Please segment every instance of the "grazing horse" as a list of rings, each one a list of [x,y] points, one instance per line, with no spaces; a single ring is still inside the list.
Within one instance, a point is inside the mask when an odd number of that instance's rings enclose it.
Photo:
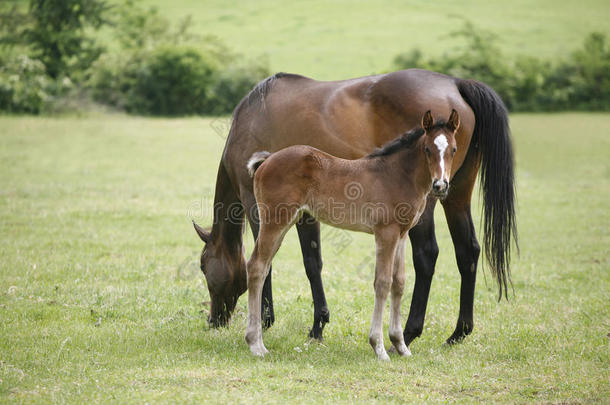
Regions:
[[[196,231],[205,244],[201,257],[201,268],[206,278],[211,301],[209,321],[212,326],[224,325],[229,319],[239,296],[246,291],[246,261],[243,249],[244,214],[249,220],[255,239],[258,231],[252,181],[243,163],[255,152],[263,150],[274,152],[292,145],[306,144],[341,158],[357,159],[419,124],[422,115],[429,109],[446,118],[453,108],[459,113],[461,124],[455,136],[458,148],[449,175],[451,187],[449,193],[442,203],[454,246],[461,282],[459,312],[456,328],[447,342],[459,341],[473,329],[473,305],[479,249],[470,210],[471,195],[480,168],[483,198],[484,248],[489,265],[502,293],[507,291],[511,237],[516,241],[513,167],[513,155],[506,109],[497,94],[489,87],[476,81],[460,79],[424,70],[412,69],[391,73],[341,81],[321,82],[297,75],[280,73],[263,80],[236,107],[217,175],[214,206],[214,221],[210,232],[195,224]],[[404,331],[405,342],[408,346],[422,332],[430,287],[438,253],[434,229],[433,213],[437,199],[430,195],[419,223],[409,231],[416,276],[409,315]],[[307,275],[311,285],[314,307],[314,322],[309,336],[320,338],[329,316],[321,278],[322,267],[319,223],[306,214],[296,224]],[[270,270],[263,287],[263,326],[270,326],[274,319]]]
[[[437,198],[444,198],[449,188],[449,175],[456,150],[455,133],[459,125],[459,114],[454,109],[448,121],[435,123],[429,110],[423,116],[422,127],[408,132],[368,156],[355,160],[347,160],[335,157],[310,146],[292,146],[275,153],[255,152],[246,165],[254,180],[254,191],[259,213],[259,233],[250,259],[247,263],[248,317],[246,340],[253,355],[263,356],[268,352],[262,341],[261,309],[262,287],[272,260],[289,228],[296,223],[303,211],[314,218],[335,227],[374,234],[376,243],[375,300],[369,340],[379,360],[390,360],[383,344],[382,329],[383,311],[390,289],[391,296],[389,336],[397,352],[403,356],[411,354],[405,343],[400,322],[400,308],[405,279],[404,268],[404,250],[407,232],[419,219],[425,208],[427,197],[431,190]]]

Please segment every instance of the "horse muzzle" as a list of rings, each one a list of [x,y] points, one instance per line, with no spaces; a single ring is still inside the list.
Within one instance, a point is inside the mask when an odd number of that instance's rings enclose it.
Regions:
[[[433,181],[432,190],[432,194],[436,197],[440,199],[444,199],[447,196],[449,188],[449,184],[448,181],[444,180],[435,180]]]

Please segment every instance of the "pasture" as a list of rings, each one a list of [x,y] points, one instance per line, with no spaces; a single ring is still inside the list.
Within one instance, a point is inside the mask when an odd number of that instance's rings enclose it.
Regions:
[[[206,323],[208,292],[198,266],[201,244],[189,221],[210,224],[216,170],[228,128],[229,118],[148,119],[118,115],[94,115],[83,118],[0,117],[0,264],[0,402],[196,402],[417,402],[421,401],[568,402],[605,402],[610,396],[610,341],[609,271],[610,114],[520,114],[511,116],[517,161],[518,209],[521,255],[513,259],[514,292],[509,302],[496,303],[496,286],[487,270],[479,270],[475,303],[475,329],[464,343],[450,347],[441,345],[453,330],[458,308],[459,277],[441,208],[437,208],[437,234],[441,251],[432,287],[424,334],[411,345],[413,358],[393,356],[387,365],[377,362],[367,341],[373,298],[373,237],[322,228],[323,275],[331,317],[322,344],[306,339],[312,316],[311,294],[301,260],[295,229],[290,231],[274,262],[274,294],[277,322],[264,336],[270,355],[263,359],[252,358],[244,339],[246,320],[246,296],[241,297],[230,327],[212,331]],[[411,259],[407,253],[407,286],[402,308],[406,317],[414,278]],[[478,198],[474,195],[476,223],[479,217]],[[252,239],[248,231],[246,250],[250,254]]]
[[[176,22],[188,15],[193,17],[192,31],[197,34],[218,36],[230,49],[250,58],[267,57],[272,70],[304,74],[320,80],[333,80],[378,73],[390,68],[395,55],[418,47],[426,55],[439,56],[465,44],[463,39],[451,34],[462,29],[464,20],[472,21],[476,27],[492,32],[498,39],[498,44],[508,56],[521,55],[541,57],[550,60],[565,56],[580,46],[585,36],[594,30],[610,35],[610,27],[607,23],[609,12],[608,2],[604,0],[589,0],[585,2],[542,0],[535,1],[513,0],[508,8],[504,3],[476,0],[423,2],[418,0],[373,2],[341,0],[331,2],[320,0],[301,2],[279,3],[274,0],[247,2],[220,0],[177,0],[170,2],[162,0],[141,0],[140,5],[157,7],[166,18]]]

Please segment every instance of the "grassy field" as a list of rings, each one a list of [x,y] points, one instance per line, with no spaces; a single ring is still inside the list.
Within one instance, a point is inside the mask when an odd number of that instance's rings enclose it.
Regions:
[[[440,55],[464,43],[450,34],[463,26],[464,19],[471,21],[478,27],[495,33],[499,39],[498,43],[509,56],[523,54],[555,60],[582,46],[585,35],[594,30],[610,35],[610,26],[607,22],[610,15],[610,4],[605,0],[589,0],[582,2],[559,0],[514,0],[509,3],[477,0],[427,2],[419,0],[392,0],[380,2],[340,0],[331,2],[319,0],[279,3],[274,0],[248,1],[200,0],[142,0],[141,5],[155,6],[173,22],[192,14],[194,33],[217,35],[232,49],[249,57],[264,55],[269,58],[272,70],[299,73],[325,80],[338,79],[367,75],[389,69],[394,55],[418,47],[428,55]]]
[[[143,7],[156,7],[164,17],[175,23],[187,16],[192,16],[192,33],[218,36],[230,49],[250,58],[267,57],[273,71],[283,71],[303,74],[322,80],[334,80],[371,74],[390,69],[393,58],[400,53],[419,47],[426,55],[439,56],[456,47],[464,46],[464,42],[450,33],[462,28],[464,20],[471,21],[477,27],[494,33],[498,38],[498,44],[508,57],[522,54],[556,60],[564,57],[575,49],[581,47],[585,36],[592,31],[600,31],[610,37],[610,3],[606,0],[588,0],[579,2],[567,0],[512,0],[509,5],[505,2],[478,0],[439,0],[432,2],[417,0],[352,1],[348,0],[317,0],[282,2],[275,0],[242,1],[236,0],[135,0]],[[96,35],[112,48],[115,43],[108,29]],[[30,0],[4,0],[0,6],[14,4],[27,5]],[[113,4],[120,4],[124,0],[108,0]]]
[[[44,118],[0,117],[0,402],[216,402],[406,402],[432,401],[557,402],[606,402],[610,396],[610,308],[609,303],[610,189],[610,115],[604,114],[513,115],[512,124],[516,144],[521,258],[514,261],[514,295],[510,302],[496,303],[496,288],[488,274],[480,273],[476,292],[474,333],[462,344],[449,348],[441,345],[453,330],[458,308],[459,277],[445,223],[438,209],[438,236],[441,249],[423,336],[412,344],[413,357],[379,364],[366,341],[373,302],[372,237],[323,229],[324,278],[331,315],[323,345],[306,340],[312,314],[310,293],[300,258],[295,230],[290,232],[274,263],[277,323],[264,337],[272,354],[263,360],[252,358],[244,341],[246,301],[242,296],[231,326],[211,331],[206,324],[207,289],[196,263],[202,245],[189,224],[192,217],[209,224],[216,167],[223,147],[226,119],[145,119],[113,115],[84,118]],[[414,276],[410,257],[407,261],[408,290],[402,307],[406,315]]]

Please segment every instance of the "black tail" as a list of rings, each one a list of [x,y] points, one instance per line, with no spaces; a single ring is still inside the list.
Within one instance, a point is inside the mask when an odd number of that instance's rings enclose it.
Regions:
[[[474,111],[476,121],[471,146],[478,148],[482,160],[481,167],[481,187],[483,192],[484,206],[483,210],[484,218],[484,248],[488,262],[499,286],[499,301],[502,297],[502,291],[508,300],[508,284],[510,280],[510,267],[511,233],[518,251],[518,238],[516,226],[515,210],[514,162],[507,110],[503,102],[493,89],[482,83],[472,80],[458,80],[457,85],[461,95]]]

